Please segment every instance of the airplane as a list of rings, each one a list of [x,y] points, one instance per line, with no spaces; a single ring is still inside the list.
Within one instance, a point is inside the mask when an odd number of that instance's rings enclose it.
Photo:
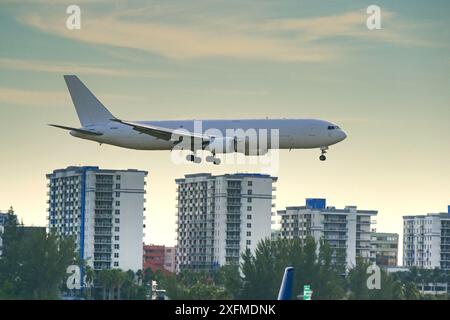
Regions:
[[[107,144],[131,149],[144,150],[173,150],[177,148],[191,151],[185,160],[196,163],[200,163],[202,159],[195,153],[204,149],[212,154],[206,157],[206,161],[218,165],[221,161],[215,154],[238,152],[248,155],[264,155],[271,149],[306,149],[319,148],[321,152],[319,159],[325,161],[328,147],[346,139],[347,135],[339,126],[328,121],[313,119],[245,119],[223,120],[201,120],[201,130],[198,130],[198,120],[144,121],[129,121],[116,118],[111,113],[80,80],[76,75],[63,75],[82,127],[78,128],[54,124],[48,125],[62,129],[69,130],[71,135],[78,138],[95,141],[101,144]],[[270,139],[269,132],[276,132],[277,143]],[[250,137],[251,130],[260,133]]]

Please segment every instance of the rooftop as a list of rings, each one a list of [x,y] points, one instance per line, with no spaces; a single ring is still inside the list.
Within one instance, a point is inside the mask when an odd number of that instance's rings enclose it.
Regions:
[[[50,174],[46,176],[49,177],[53,174],[59,173],[63,172],[74,171],[78,173],[82,173],[84,171],[98,171],[102,173],[107,173],[128,172],[141,172],[146,174],[147,176],[148,172],[148,171],[141,170],[137,169],[101,169],[97,166],[68,166],[70,167],[55,170]]]
[[[251,173],[237,173],[231,174],[213,175],[210,173],[198,173],[194,174],[187,174],[182,178],[176,179],[176,182],[181,182],[187,178],[195,178],[199,177],[214,178],[220,177],[233,178],[238,178],[236,179],[245,178],[270,178],[275,182],[277,181],[277,177],[273,177],[267,174]]]

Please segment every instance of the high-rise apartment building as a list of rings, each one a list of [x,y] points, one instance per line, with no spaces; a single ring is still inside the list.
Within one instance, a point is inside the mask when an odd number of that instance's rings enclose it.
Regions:
[[[161,245],[144,245],[143,269],[151,268],[154,273],[158,270],[163,270],[171,272],[175,272],[175,251],[176,253],[175,247],[168,247]]]
[[[142,268],[142,254],[145,190],[147,172],[138,170],[106,170],[95,167],[89,167],[83,166],[56,170],[47,175],[49,191],[48,207],[49,231],[60,236],[73,236],[76,241],[80,254],[80,258],[96,270],[103,269],[118,268],[136,271]]]
[[[371,242],[372,252],[371,261],[376,263],[376,265],[383,267],[396,267],[398,263],[398,243],[399,235],[395,233],[389,233],[373,232],[371,236]]]
[[[440,268],[446,270],[450,270],[450,205],[447,213],[430,213],[426,215],[409,215],[403,217],[403,262],[404,266],[409,267],[416,266],[416,267],[429,269]]]
[[[238,264],[242,253],[247,249],[254,251],[259,241],[271,237],[272,204],[274,187],[277,178],[262,174],[228,174],[215,176],[206,173],[186,175],[183,179],[175,180],[178,186],[177,239],[177,254],[176,258],[177,270],[188,268],[192,270],[209,270],[227,264]]]
[[[326,205],[326,199],[306,199],[306,206],[298,206],[288,207],[284,210],[277,211],[281,218],[281,238],[288,239],[299,238],[304,240],[308,236],[312,236],[318,243],[323,237],[336,251],[345,251],[347,266],[350,267],[356,264],[356,258],[359,257],[370,259],[371,247],[370,243],[371,239],[371,230],[373,222],[371,218],[377,215],[377,210],[357,210],[357,206],[347,206],[343,209],[338,209]]]
[[[8,217],[8,213],[11,211],[0,211],[0,256],[2,256],[3,250],[3,243],[2,236],[4,232],[4,227],[7,222],[9,215]]]

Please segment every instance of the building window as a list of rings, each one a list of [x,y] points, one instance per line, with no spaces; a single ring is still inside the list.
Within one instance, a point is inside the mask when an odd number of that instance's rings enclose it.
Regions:
[[[252,186],[252,181],[248,181],[248,186]]]
[[[116,201],[115,204],[116,206],[120,206],[120,201]]]
[[[119,263],[118,262],[114,262],[114,267],[118,267],[119,265]]]
[[[115,227],[115,231],[118,232],[120,231],[120,227]]]
[[[119,241],[120,237],[119,236],[115,236],[115,241]]]
[[[247,198],[247,202],[250,203],[252,202],[252,198],[248,197],[250,198]]]
[[[116,215],[120,215],[120,210],[118,209],[116,209],[115,212]]]
[[[249,230],[247,233],[248,238],[249,237],[251,236],[251,232]]]
[[[247,219],[250,220],[252,219],[252,215],[247,215]]]
[[[247,245],[251,245],[251,240],[247,240],[246,243]]]
[[[120,189],[121,185],[120,184],[116,184],[116,189]]]
[[[120,175],[116,175],[116,180],[121,180],[121,176]]]
[[[116,192],[116,197],[120,197],[120,192]]]
[[[118,249],[117,250],[120,248],[119,244],[115,244],[114,247],[114,249]]]
[[[115,221],[115,223],[120,223],[120,219],[118,218],[116,218]]]
[[[251,228],[251,223],[247,223],[247,228]]]
[[[252,190],[248,190],[247,193],[248,195],[252,195]]]
[[[114,258],[119,258],[119,253],[114,253]]]
[[[252,207],[250,206],[248,206],[247,209],[247,211],[252,211]]]

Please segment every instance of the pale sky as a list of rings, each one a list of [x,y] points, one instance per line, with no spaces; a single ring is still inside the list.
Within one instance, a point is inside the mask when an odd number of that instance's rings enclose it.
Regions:
[[[149,171],[148,185],[146,242],[175,245],[176,179],[187,173],[206,172],[217,174],[240,172],[261,172],[261,166],[241,165],[174,165],[168,153],[128,150],[74,138],[64,131],[49,127],[48,122],[79,127],[79,122],[63,80],[62,74],[77,74],[107,107],[119,118],[130,120],[197,119],[220,118],[319,118],[337,123],[348,133],[348,139],[330,149],[326,163],[319,162],[319,150],[281,151],[276,198],[277,210],[292,205],[303,205],[306,197],[324,197],[333,206],[357,205],[360,209],[379,209],[377,231],[402,233],[402,215],[445,211],[450,201],[450,46],[450,2],[434,0],[432,7],[426,1],[271,1],[267,0],[121,1],[62,1],[38,0],[0,1],[0,209],[6,210],[11,204],[26,224],[46,225],[46,172],[72,165],[97,165],[103,168],[135,168]],[[369,31],[366,26],[366,8],[372,4],[380,5],[382,12],[382,29]],[[65,25],[67,5],[76,2],[81,8],[81,30],[68,30]]]

